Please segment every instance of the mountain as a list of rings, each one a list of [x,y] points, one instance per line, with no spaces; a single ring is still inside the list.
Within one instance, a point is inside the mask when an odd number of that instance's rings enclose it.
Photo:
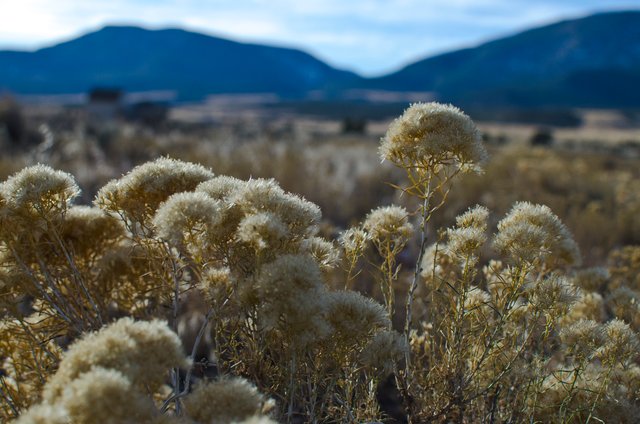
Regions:
[[[56,94],[81,93],[95,87],[116,87],[131,92],[166,90],[176,92],[179,100],[200,100],[210,94],[231,93],[273,93],[287,99],[303,99],[320,92],[326,98],[352,98],[353,94],[369,90],[391,92],[432,92],[437,99],[469,108],[507,107],[640,107],[640,11],[603,13],[544,26],[468,48],[420,60],[396,72],[378,78],[366,79],[354,73],[336,69],[300,50],[241,43],[177,29],[153,30],[123,26],[109,26],[67,42],[33,52],[0,51],[0,89],[22,94]]]
[[[617,107],[640,106],[640,11],[602,13],[579,19],[568,20],[530,30],[473,47],[443,54],[413,63],[394,73],[367,81],[366,87],[396,91],[427,91],[435,93],[438,99],[470,107],[498,105],[513,106],[576,106]]]
[[[216,93],[274,93],[284,96],[302,96],[313,90],[329,91],[338,86],[348,86],[360,78],[356,74],[336,69],[300,50],[242,43],[177,29],[151,30],[127,26],[108,26],[100,30],[60,44],[33,52],[11,51],[0,51],[0,88],[22,94],[56,94],[85,92],[94,87],[117,87],[128,91],[175,90],[180,99],[195,100]]]

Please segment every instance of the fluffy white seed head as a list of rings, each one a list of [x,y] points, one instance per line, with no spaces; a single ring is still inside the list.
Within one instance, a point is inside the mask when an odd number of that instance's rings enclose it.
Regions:
[[[209,301],[214,301],[230,291],[232,287],[232,278],[230,269],[226,267],[221,268],[212,268],[207,270],[202,277],[199,285]]]
[[[571,284],[567,278],[559,274],[553,273],[545,278],[531,285],[529,295],[529,301],[537,310],[549,313],[556,311],[566,311],[577,299],[575,287]]]
[[[580,261],[580,255],[577,245],[569,231],[556,215],[545,205],[535,205],[528,202],[517,202],[503,220],[498,223],[498,232],[494,240],[495,247],[502,253],[508,255],[515,261],[523,261],[531,263],[539,259],[550,265],[577,265]]]
[[[307,255],[282,255],[272,262],[262,266],[258,273],[254,300],[260,303],[260,325],[267,330],[275,329],[290,339],[296,346],[301,347],[323,339],[329,334],[330,328],[325,318],[327,305],[326,296],[326,290],[324,286],[320,269],[314,259]]]
[[[288,227],[292,234],[301,235],[307,235],[314,232],[321,218],[321,213],[318,206],[298,196],[287,193],[279,186],[275,180],[256,179],[247,181],[244,186],[239,188],[229,200],[233,204],[238,205],[247,215],[261,213],[274,213]]]
[[[265,399],[251,383],[241,378],[235,378],[208,382],[197,385],[192,393],[186,397],[184,402],[187,415],[198,423],[227,423],[244,421],[260,414]]]
[[[25,168],[8,178],[0,187],[1,196],[10,214],[27,219],[55,219],[65,212],[72,202],[79,195],[80,190],[73,177],[69,174],[61,171],[57,171],[48,166],[40,164]]]
[[[482,144],[480,135],[472,120],[459,109],[451,105],[439,104],[440,103],[417,103],[410,106],[400,117],[393,121],[382,140],[379,150],[379,154],[383,160],[388,160],[399,166],[408,166],[427,163],[453,165],[466,169],[479,169],[479,165],[486,159],[487,154]]]
[[[196,187],[195,191],[204,193],[217,200],[223,200],[228,198],[238,191],[246,186],[247,182],[233,177],[221,175],[201,183]]]
[[[252,246],[255,250],[259,251],[268,248],[277,250],[282,247],[289,235],[289,229],[274,213],[264,212],[246,215],[241,221],[237,230],[236,235],[239,240]]]
[[[456,218],[456,227],[447,230],[448,239],[447,248],[449,254],[464,258],[477,257],[480,249],[487,240],[487,221],[489,212],[488,209],[482,206],[476,206]]]
[[[12,423],[14,424],[69,424],[69,417],[64,408],[60,405],[52,405],[44,403],[44,404],[33,405],[28,410],[21,414],[19,418]]]
[[[491,296],[485,291],[472,285],[468,291],[465,299],[464,306],[465,313],[469,314],[472,317],[484,323],[488,322],[492,316],[491,301]]]
[[[384,307],[372,299],[352,291],[336,291],[329,293],[328,298],[327,317],[335,332],[335,335],[343,340],[349,340],[354,343],[367,338],[374,332],[381,329],[389,328],[391,324],[386,311]]]
[[[426,287],[430,289],[436,289],[445,282],[457,281],[460,277],[461,271],[458,261],[450,253],[446,246],[438,244],[434,244],[426,248],[422,259],[420,276],[424,279]]]
[[[605,341],[603,345],[597,352],[598,357],[604,362],[610,364],[625,363],[638,357],[640,347],[640,343],[637,335],[628,324],[618,319],[615,319],[608,322],[604,327]]]
[[[360,256],[366,247],[369,237],[366,231],[356,227],[353,227],[346,230],[340,234],[339,241],[340,244],[343,248],[347,257]]]
[[[340,259],[340,252],[334,245],[334,244],[320,237],[309,237],[301,241],[299,247],[299,252],[303,254],[307,254],[313,257],[320,266],[322,270],[327,271],[336,267]]]
[[[582,319],[572,324],[561,328],[559,335],[562,342],[567,348],[567,353],[575,356],[577,361],[581,361],[590,359],[592,355],[601,345],[605,340],[605,336],[602,325],[594,320]]]
[[[396,246],[404,246],[413,234],[413,226],[408,220],[408,213],[405,208],[393,205],[393,206],[380,207],[372,211],[367,215],[363,224],[363,228],[368,234],[369,238],[378,244],[384,243],[388,240]]]
[[[115,370],[96,367],[74,379],[65,387],[59,402],[64,408],[70,418],[70,422],[88,424],[96,424],[145,423],[150,424],[157,413],[156,409],[151,398],[144,395],[133,387],[132,383],[121,373]]]
[[[184,354],[178,336],[168,328],[167,324],[161,321],[137,322],[129,318],[122,318],[97,332],[88,334],[72,344],[64,356],[56,373],[48,382],[43,395],[45,401],[54,402],[62,395],[66,386],[74,379],[96,367],[116,370],[121,373],[137,387],[153,389],[163,383],[166,372],[171,368],[178,366],[188,366],[188,361]]]
[[[153,223],[159,237],[174,244],[181,244],[186,234],[190,233],[194,235],[202,235],[208,232],[215,232],[215,228],[220,220],[221,210],[221,203],[203,193],[197,192],[186,192],[172,195],[159,207],[153,219]]]
[[[578,291],[577,298],[575,302],[571,306],[567,314],[561,320],[561,324],[566,325],[584,319],[592,320],[598,322],[605,322],[606,316],[603,297],[599,293]]]
[[[137,167],[121,178],[110,182],[100,189],[96,197],[95,204],[99,207],[108,211],[124,214],[130,221],[144,223],[146,219],[151,218],[160,204],[173,194],[193,190],[201,183],[213,178],[213,173],[201,166],[168,158],[161,158],[152,162],[148,162]]]

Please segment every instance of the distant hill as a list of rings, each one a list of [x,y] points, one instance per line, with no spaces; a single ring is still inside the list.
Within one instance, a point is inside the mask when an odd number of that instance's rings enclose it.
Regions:
[[[432,92],[437,99],[468,107],[640,107],[640,11],[603,13],[544,26],[477,46],[424,59],[383,77],[367,79],[350,72],[336,69],[300,50],[241,43],[177,29],[153,30],[122,26],[110,26],[67,42],[32,52],[0,51],[0,89],[22,94],[60,94],[85,92],[94,87],[116,87],[128,91],[176,91],[180,100],[200,100],[210,94],[273,93],[287,99],[302,99],[313,93],[333,98],[364,90],[379,90],[389,92]]]
[[[367,82],[367,87],[398,91],[432,91],[439,99],[467,106],[509,105],[518,106],[582,106],[611,107],[640,106],[640,11],[601,13],[584,18],[564,21],[530,30],[508,37],[489,42],[476,47],[456,51],[425,59],[409,65],[397,72]]]
[[[60,44],[32,52],[0,51],[0,88],[22,94],[55,94],[84,92],[96,86],[116,87],[129,91],[175,90],[181,99],[200,99],[209,94],[224,93],[274,93],[284,96],[301,96],[313,90],[329,91],[338,86],[349,85],[359,78],[356,74],[336,69],[300,50],[241,43],[177,29],[151,30],[126,26],[108,26],[100,30]]]

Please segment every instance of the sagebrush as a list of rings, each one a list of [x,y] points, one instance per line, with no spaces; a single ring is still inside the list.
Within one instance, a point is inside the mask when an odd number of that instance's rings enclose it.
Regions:
[[[99,190],[92,207],[74,205],[80,190],[72,175],[41,165],[25,168],[0,184],[0,259],[2,372],[0,379],[2,418],[23,423],[83,423],[364,422],[402,420],[410,422],[634,422],[640,411],[640,371],[638,356],[640,248],[628,247],[611,255],[611,269],[580,268],[581,256],[570,231],[547,206],[517,201],[493,231],[490,211],[482,205],[471,207],[448,229],[437,231],[430,220],[446,203],[459,176],[479,174],[488,157],[477,129],[468,117],[452,105],[415,104],[393,123],[381,143],[379,155],[405,172],[406,180],[395,188],[415,200],[415,211],[392,205],[372,210],[363,221],[331,237],[323,237],[321,210],[314,204],[283,190],[275,180],[220,176],[199,165],[163,158],[139,166]]]

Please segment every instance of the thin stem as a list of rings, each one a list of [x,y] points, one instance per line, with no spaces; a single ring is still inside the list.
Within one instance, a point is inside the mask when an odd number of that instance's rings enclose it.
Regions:
[[[178,310],[179,306],[180,284],[178,277],[178,267],[175,259],[172,254],[170,246],[165,241],[162,244],[170,261],[171,267],[171,274],[173,281],[174,291],[173,295],[172,328],[177,335],[178,329]],[[180,370],[177,366],[172,372],[173,376],[174,393],[173,400],[175,400],[176,413],[180,414]]]
[[[204,334],[206,328],[213,313],[213,308],[210,308],[206,315],[204,320],[200,328],[196,338],[193,345],[190,358],[192,362],[195,358],[196,352],[200,344],[202,338]],[[193,371],[193,364],[186,373],[185,380],[185,387],[183,392],[188,393],[189,391],[191,380],[191,375]]]
[[[161,409],[161,413],[164,413],[168,408],[171,403],[188,394],[190,389],[191,377],[193,370],[193,364],[188,370],[185,379],[185,386],[183,390],[178,393],[177,391],[171,396],[164,401]],[[199,346],[207,325],[213,313],[213,308],[210,308],[200,328],[196,338],[193,345],[190,357],[191,361],[194,360],[197,349]]]
[[[428,212],[431,193],[431,178],[427,183],[426,195],[423,200],[420,230],[421,228],[421,238],[418,258],[417,258],[412,282],[408,293],[405,308],[406,311],[405,318],[404,332],[403,332],[405,344],[408,348],[409,344],[409,336],[412,319],[412,308],[413,300],[419,277],[422,271],[422,261],[426,249],[427,237],[427,225],[429,216]],[[405,351],[405,380],[406,378],[409,386],[410,372],[410,348]]]
[[[2,396],[12,411],[16,418],[20,415],[20,414],[17,408],[14,404],[12,400],[8,390],[6,394],[4,389],[8,389],[5,380],[3,376],[0,376],[0,381],[2,384],[3,388],[0,388],[0,392]]]
[[[288,422],[292,422],[295,397],[295,384],[296,362],[296,353],[297,352],[293,351],[290,367],[290,371],[289,402],[287,414],[287,418]]]
[[[65,246],[62,240],[55,229],[54,227],[52,230],[57,242],[61,249],[71,269],[73,277],[76,282],[81,288],[87,299],[93,308],[96,313],[100,326],[104,326],[104,321],[99,307],[98,307],[97,303],[84,283],[83,278],[80,272],[76,266],[73,258]]]

